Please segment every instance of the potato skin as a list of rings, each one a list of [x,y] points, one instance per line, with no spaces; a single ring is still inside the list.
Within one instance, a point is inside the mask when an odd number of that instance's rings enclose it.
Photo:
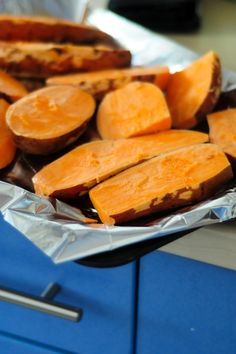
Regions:
[[[102,47],[95,47],[68,45],[61,45],[46,43],[35,43],[15,42],[17,43],[0,42],[0,68],[6,71],[10,74],[16,77],[27,78],[36,78],[43,79],[51,76],[72,73],[96,70],[129,67],[131,60],[131,54],[128,50],[122,49],[109,49]]]
[[[205,99],[201,106],[196,114],[196,116],[197,122],[201,122],[205,118],[207,114],[213,110],[216,104],[217,103],[221,93],[221,84],[222,80],[221,71],[221,64],[218,56],[216,56],[215,59],[214,67],[213,71],[212,80],[208,94]]]
[[[117,41],[109,35],[95,27],[83,24],[79,24],[68,20],[64,20],[56,18],[42,17],[37,16],[31,17],[23,16],[5,15],[0,15],[0,25],[1,29],[0,34],[0,40],[13,41],[31,41],[63,43],[88,44],[103,44],[116,48],[120,46]]]
[[[205,119],[207,114],[213,111],[214,107],[216,104],[220,95],[221,87],[221,64],[218,56],[215,52],[211,51],[193,62],[183,70],[175,73],[171,77],[167,89],[167,99],[172,117],[173,123],[173,127],[179,129],[190,129],[194,127],[199,123]]]
[[[151,205],[147,208],[138,212],[134,209],[130,209],[125,212],[118,214],[111,215],[110,218],[114,220],[114,224],[121,224],[139,218],[143,216],[150,215],[154,213],[173,210],[173,209],[188,205],[193,204],[208,198],[214,194],[219,189],[219,185],[228,180],[232,179],[232,170],[230,166],[228,167],[212,178],[200,184],[197,189],[182,189],[177,191],[176,195],[167,194],[161,203],[157,205],[155,202],[157,198],[153,199]],[[186,199],[181,199],[180,195],[185,192],[192,192],[191,198],[186,202]]]
[[[81,126],[74,130],[68,133],[61,136],[50,139],[35,139],[17,135],[12,132],[13,139],[16,146],[23,151],[29,154],[40,155],[48,155],[59,151],[76,141],[84,132],[86,130],[89,120],[85,122]]]
[[[94,73],[86,73],[70,75],[56,76],[48,78],[46,82],[48,86],[64,84],[72,85],[80,88],[91,94],[97,101],[101,101],[106,94],[110,92],[123,87],[129,83],[135,81],[140,81],[152,83],[160,87],[163,91],[166,89],[170,76],[169,70],[167,67],[163,67],[163,72],[155,73],[155,68],[154,66],[153,73],[149,72],[145,72],[146,68],[143,68],[143,73],[141,68],[139,73],[131,70],[134,68],[122,69],[100,70],[99,72],[101,73],[100,77],[93,76]],[[96,70],[95,76],[97,72]]]

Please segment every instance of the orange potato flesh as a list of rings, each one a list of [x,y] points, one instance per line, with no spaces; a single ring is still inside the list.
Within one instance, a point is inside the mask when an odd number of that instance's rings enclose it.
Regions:
[[[28,95],[12,105],[9,109],[6,117],[8,126],[15,135],[32,138],[40,140],[56,138],[76,129],[85,122],[93,115],[95,108],[95,102],[91,95],[77,88],[70,86],[58,86],[40,89]]]
[[[1,169],[7,166],[11,163],[14,158],[16,150],[16,148],[12,138],[12,136],[6,124],[5,119],[6,112],[9,106],[9,105],[5,100],[1,99],[0,100],[0,169]]]
[[[101,220],[104,224],[117,224],[159,211],[169,210],[169,209],[182,206],[199,201],[215,193],[218,188],[232,177],[232,172],[231,167],[225,155],[218,146],[211,144],[199,144],[184,148],[165,154],[163,154],[131,168],[101,183],[92,189],[89,194],[92,202],[98,213]]]
[[[236,154],[236,144],[232,145],[230,145],[225,147],[223,150],[229,157],[231,157],[230,161],[233,163],[233,164],[235,168]]]
[[[166,67],[159,66],[155,67],[136,67],[125,69],[104,70],[87,73],[76,74],[60,76],[55,76],[47,79],[47,85],[58,85],[69,84],[75,86],[77,86],[93,95],[95,98],[100,100],[106,93],[122,87],[132,81],[143,81],[150,82],[158,86],[163,90],[165,90],[170,76],[169,69]]]
[[[236,109],[229,109],[222,111],[213,113],[207,116],[210,134],[210,138],[211,142],[220,146],[223,150],[226,153],[233,158],[236,159]]]
[[[219,58],[214,52],[210,52],[199,59],[195,61],[188,67],[182,71],[172,75],[169,81],[167,89],[167,101],[169,106],[174,127],[182,129],[194,127],[201,119],[211,112],[219,97],[221,86],[221,72]]]
[[[14,102],[15,101],[26,95],[27,95],[28,92],[24,86],[19,82],[9,75],[3,71],[0,70],[0,93],[2,93],[7,96],[10,100]]]
[[[142,82],[132,82],[124,87],[107,94],[102,101],[98,109],[97,118],[97,128],[99,133],[103,139],[113,139],[126,138],[150,134],[160,131],[170,129],[171,125],[171,117],[162,91],[156,86],[150,83]]]
[[[158,134],[129,139],[113,140],[104,140],[96,141],[81,145],[50,164],[46,166],[33,177],[35,192],[40,195],[59,197],[63,199],[75,198],[79,195],[86,193],[89,189],[98,183],[119,172],[144,160],[165,152],[180,148],[184,146],[208,141],[208,135],[200,132],[175,130],[169,130]]]

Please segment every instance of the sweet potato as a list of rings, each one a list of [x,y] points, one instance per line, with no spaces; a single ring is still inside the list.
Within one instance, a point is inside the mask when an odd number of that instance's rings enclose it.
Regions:
[[[6,112],[9,106],[9,105],[4,99],[0,99],[0,169],[4,168],[10,164],[13,160],[15,155],[16,149],[15,145],[12,138],[11,134],[7,127],[5,120],[5,118]]]
[[[125,69],[109,70],[97,71],[88,73],[74,74],[70,75],[58,76],[47,79],[47,85],[52,85],[71,84],[69,85],[77,86],[93,95],[96,100],[101,100],[105,94],[116,89],[120,88],[133,81],[141,81],[150,82],[158,86],[163,90],[167,87],[167,85],[170,75],[168,67],[157,66],[157,67],[136,67]]]
[[[60,43],[89,44],[96,44],[100,43],[114,47],[118,46],[117,42],[109,35],[96,28],[91,26],[57,18],[40,17],[32,16],[34,17],[7,15],[0,15],[0,40],[9,41],[51,42]]]
[[[191,128],[195,126],[206,117],[206,115],[212,111],[220,95],[221,87],[221,68],[218,56],[213,52],[206,53],[206,55],[195,61],[188,67],[182,71],[176,73],[171,76],[167,89],[167,100],[170,110],[173,122],[173,127],[182,129],[187,128]]]
[[[92,202],[98,213],[101,220],[104,224],[119,224],[142,216],[183,206],[202,200],[214,194],[221,186],[232,178],[232,169],[225,155],[217,145],[209,144],[198,144],[192,146],[183,148],[166,154],[161,155],[129,169],[103,182],[92,189],[89,194]]]
[[[0,70],[0,95],[8,101],[13,102],[24,96],[28,93],[26,89],[22,84],[12,77],[3,71]]]
[[[159,131],[170,129],[171,125],[171,120],[169,111],[162,91],[156,86],[150,83],[142,82],[132,82],[122,88],[109,93],[103,99],[98,109],[97,118],[97,129],[102,138],[107,139],[127,138],[155,133]]]
[[[230,157],[232,161],[236,162],[236,108],[234,109],[229,109],[213,113],[207,116],[209,128],[210,137],[210,141],[220,146],[225,153]]]
[[[46,43],[10,42],[2,42],[0,44],[0,67],[8,72],[12,75],[18,77],[42,78],[46,78],[50,76],[70,73],[103,69],[126,67],[130,65],[131,55],[129,51],[124,49],[110,49],[100,46],[95,47],[89,46],[79,46],[67,44],[66,45],[58,44]]]
[[[40,195],[51,196],[63,199],[73,199],[85,193],[92,187],[98,183],[119,172],[142,161],[153,157],[165,152],[189,145],[208,141],[208,135],[200,132],[175,130],[169,130],[158,134],[135,138],[115,140],[104,140],[96,141],[81,145],[45,167],[36,174],[33,178],[33,182],[36,193]]]
[[[38,90],[26,96],[10,106],[7,112],[6,117],[7,124],[13,135],[13,138],[17,146],[22,150],[28,153],[46,155],[60,150],[66,146],[72,143],[82,134],[86,127],[89,120],[93,114],[95,109],[95,102],[92,96],[85,92],[77,88],[70,86],[56,86],[54,87],[49,87]]]

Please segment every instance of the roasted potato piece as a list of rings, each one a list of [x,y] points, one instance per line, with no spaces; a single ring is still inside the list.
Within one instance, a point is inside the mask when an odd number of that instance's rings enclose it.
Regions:
[[[4,168],[10,164],[13,160],[16,152],[16,147],[13,141],[12,136],[7,127],[5,119],[7,109],[8,109],[9,105],[5,100],[1,99],[0,100],[0,169]]]
[[[41,43],[15,42],[2,42],[0,44],[0,68],[7,71],[10,74],[17,77],[32,78],[38,78],[42,79],[50,76],[78,72],[98,70],[102,69],[119,68],[130,66],[131,56],[130,51],[123,49],[111,49],[100,46],[95,47],[91,46],[81,46],[66,44]]]
[[[92,96],[85,92],[77,88],[70,86],[57,86],[53,87],[49,87],[38,90],[26,96],[10,106],[6,115],[6,122],[13,135],[14,142],[20,149],[30,154],[45,155],[61,150],[66,146],[74,142],[84,131],[90,118],[92,117],[95,109],[95,102]]]
[[[109,93],[103,99],[98,109],[97,116],[97,128],[99,133],[103,139],[113,139],[126,138],[150,134],[170,129],[171,125],[171,119],[169,111],[163,92],[156,86],[150,83],[142,82],[132,82],[122,88]]]
[[[0,40],[9,41],[49,42],[62,43],[87,44],[102,44],[117,48],[118,43],[109,35],[96,28],[91,26],[57,18],[50,17],[43,17],[33,16],[29,17],[25,16],[7,15],[0,15]]]
[[[183,129],[191,128],[195,126],[206,117],[206,115],[212,111],[219,98],[221,90],[221,67],[219,58],[216,53],[210,52],[199,59],[193,62],[190,66],[183,70],[172,75],[169,81],[167,89],[167,100],[170,110],[173,123],[173,127]]]
[[[0,71],[0,96],[4,97],[9,103],[14,102],[26,95],[28,92],[24,85],[23,85],[17,80],[12,77],[5,72],[1,70]]]
[[[141,81],[153,83],[159,87],[163,90],[165,90],[167,86],[170,77],[169,68],[162,66],[158,66],[156,67],[134,67],[123,69],[104,70],[86,73],[68,75],[58,76],[47,79],[47,85],[56,85],[69,84],[80,88],[88,92],[93,95],[96,100],[100,100],[109,92],[121,88],[127,84],[133,81]]]
[[[236,164],[236,108],[234,109],[229,109],[213,113],[207,116],[209,128],[210,140],[213,143],[219,145],[222,149],[229,157],[232,163]]]
[[[104,140],[96,141],[81,145],[43,168],[33,178],[33,182],[36,193],[40,195],[56,197],[62,199],[73,199],[85,193],[92,187],[98,183],[142,161],[172,150],[197,143],[202,143],[208,141],[208,135],[200,132],[176,130],[171,130],[147,136],[129,139],[111,140]]]
[[[161,155],[129,169],[101,183],[92,189],[89,194],[92,202],[98,213],[101,220],[104,224],[119,224],[143,216],[195,203],[213,195],[223,184],[230,180],[233,176],[231,167],[225,155],[217,145],[209,144],[198,144],[192,146],[183,148],[166,154]]]

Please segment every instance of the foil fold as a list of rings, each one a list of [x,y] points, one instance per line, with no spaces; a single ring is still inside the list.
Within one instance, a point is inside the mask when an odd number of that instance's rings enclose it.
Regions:
[[[39,248],[56,263],[60,263],[71,260],[75,260],[83,258],[87,256],[109,251],[128,245],[146,240],[165,236],[179,232],[186,231],[200,227],[232,219],[236,217],[236,187],[229,190],[219,197],[214,197],[210,200],[200,203],[197,205],[164,218],[157,222],[148,226],[108,226],[96,223],[91,219],[89,223],[86,218],[79,210],[57,200],[42,198],[21,188],[1,181],[0,184],[0,210],[5,221],[9,223],[19,231]]]

